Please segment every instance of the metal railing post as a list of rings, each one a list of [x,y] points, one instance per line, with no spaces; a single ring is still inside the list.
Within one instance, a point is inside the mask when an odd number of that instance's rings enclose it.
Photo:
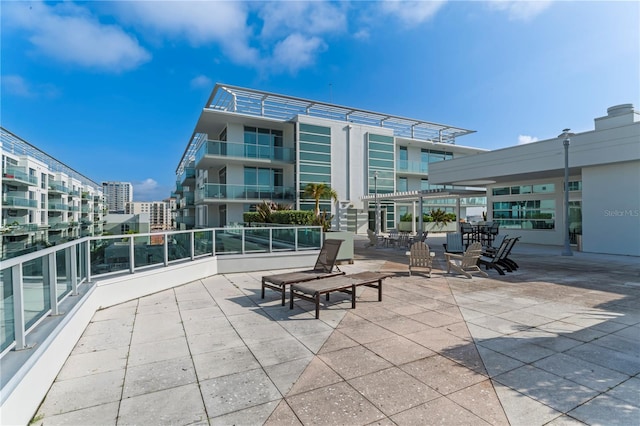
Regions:
[[[241,253],[244,254],[245,254],[245,233],[245,228],[242,228],[241,231]]]
[[[190,234],[190,257],[192,261],[195,259],[195,231],[191,231]]]
[[[77,245],[74,245],[68,248],[68,256],[67,263],[69,272],[68,273],[68,277],[71,281],[72,286],[71,293],[73,296],[78,295],[77,286],[78,281],[77,270]]]
[[[164,233],[163,246],[163,263],[165,267],[167,267],[169,262],[168,243],[168,239],[169,235],[168,233]]]
[[[14,322],[15,349],[20,350],[27,349],[26,342],[26,336],[24,312],[24,296],[23,289],[24,287],[22,269],[22,264],[19,264],[12,267],[13,300]]]
[[[51,315],[55,316],[59,315],[57,299],[57,273],[56,256],[56,252],[51,253],[45,258],[48,264],[46,270],[47,272],[43,274],[43,284],[48,282],[49,286],[49,291],[50,303]]]
[[[273,250],[273,228],[269,228],[269,252],[270,254]]]
[[[130,236],[129,247],[129,253],[130,273],[133,274],[135,269],[135,254],[134,239],[133,235]]]
[[[91,282],[91,241],[89,238],[86,242],[85,255],[85,266],[86,270],[87,282]]]

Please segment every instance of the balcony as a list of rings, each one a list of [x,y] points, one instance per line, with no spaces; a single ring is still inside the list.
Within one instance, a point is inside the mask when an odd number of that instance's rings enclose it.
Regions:
[[[49,203],[48,205],[48,209],[51,211],[62,211],[66,212],[69,211],[68,207],[70,207],[66,204],[62,203]]]
[[[37,208],[37,200],[33,200],[22,197],[16,196],[6,196],[3,200],[2,205],[3,203],[3,208],[24,209],[33,209]]]
[[[36,177],[32,176],[29,176],[23,168],[7,167],[3,172],[2,179],[4,183],[10,183],[16,185],[36,186],[38,181]]]
[[[79,206],[75,206],[69,205],[68,210],[68,211],[73,212],[80,212],[80,208]]]
[[[206,184],[195,192],[195,203],[207,203],[225,201],[259,202],[265,200],[288,202],[295,202],[295,187],[251,185]]]
[[[196,165],[199,167],[207,167],[218,164],[224,164],[229,162],[234,159],[243,164],[247,164],[247,160],[257,160],[263,163],[270,163],[274,162],[283,163],[293,163],[295,160],[294,150],[291,148],[227,142],[223,141],[215,141],[209,140],[202,144],[196,153]]]
[[[428,174],[428,163],[416,161],[400,160],[396,162],[396,172],[402,174],[422,174],[420,175]]]
[[[68,222],[59,222],[51,223],[52,222],[49,223],[50,227],[49,230],[60,230],[67,229],[70,227],[70,223]]]
[[[182,196],[179,201],[179,208],[181,209],[190,208],[194,208],[195,206],[194,202],[195,198],[195,194],[192,192],[185,192]]]
[[[49,188],[48,192],[50,193],[61,194],[68,194],[69,192],[69,188],[61,182],[53,181],[49,183]]]
[[[195,176],[195,168],[193,167],[188,167],[183,170],[183,172],[178,176],[178,181],[183,185],[194,182]]]
[[[9,236],[26,235],[38,231],[39,227],[38,224],[20,224],[16,225],[9,225],[2,228],[2,236]]]

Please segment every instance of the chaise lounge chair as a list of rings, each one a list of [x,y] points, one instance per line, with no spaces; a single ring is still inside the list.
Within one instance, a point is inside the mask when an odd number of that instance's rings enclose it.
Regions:
[[[344,240],[327,239],[322,246],[315,265],[313,269],[294,272],[270,275],[262,277],[262,287],[261,298],[264,299],[265,295],[265,288],[269,288],[281,292],[281,305],[285,306],[285,299],[286,289],[289,285],[313,280],[335,276],[344,274],[335,264],[339,249]]]
[[[428,245],[420,241],[413,244],[408,252],[409,256],[409,275],[410,277],[413,270],[420,269],[426,270],[427,274],[429,278],[431,277],[432,265],[432,258],[430,250]]]
[[[447,273],[449,273],[453,270],[469,278],[472,278],[472,273],[477,273],[485,277],[489,275],[482,271],[478,265],[478,260],[482,253],[482,247],[480,242],[475,242],[470,245],[464,253],[463,255],[449,253],[445,253],[445,256],[447,264]]]

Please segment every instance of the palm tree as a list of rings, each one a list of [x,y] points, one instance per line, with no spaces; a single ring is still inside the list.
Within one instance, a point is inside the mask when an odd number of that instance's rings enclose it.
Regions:
[[[338,201],[338,196],[336,191],[327,185],[323,183],[310,183],[305,186],[303,196],[306,198],[313,198],[315,201],[315,214],[317,218],[320,214],[319,203],[320,199],[331,199],[337,203]]]

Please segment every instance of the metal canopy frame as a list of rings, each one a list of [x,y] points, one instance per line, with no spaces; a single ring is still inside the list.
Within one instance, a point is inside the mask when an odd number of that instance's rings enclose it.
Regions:
[[[486,196],[486,189],[474,188],[469,188],[465,189],[444,189],[420,190],[401,192],[377,194],[368,194],[361,197],[361,201],[375,201],[377,211],[377,205],[381,200],[400,201],[410,202],[419,201],[419,211],[422,212],[423,208],[423,203],[425,199],[456,199],[456,216],[458,219],[456,222],[456,229],[459,233],[460,203],[460,198],[479,196]],[[422,214],[420,213],[418,223],[421,230],[423,223]]]

